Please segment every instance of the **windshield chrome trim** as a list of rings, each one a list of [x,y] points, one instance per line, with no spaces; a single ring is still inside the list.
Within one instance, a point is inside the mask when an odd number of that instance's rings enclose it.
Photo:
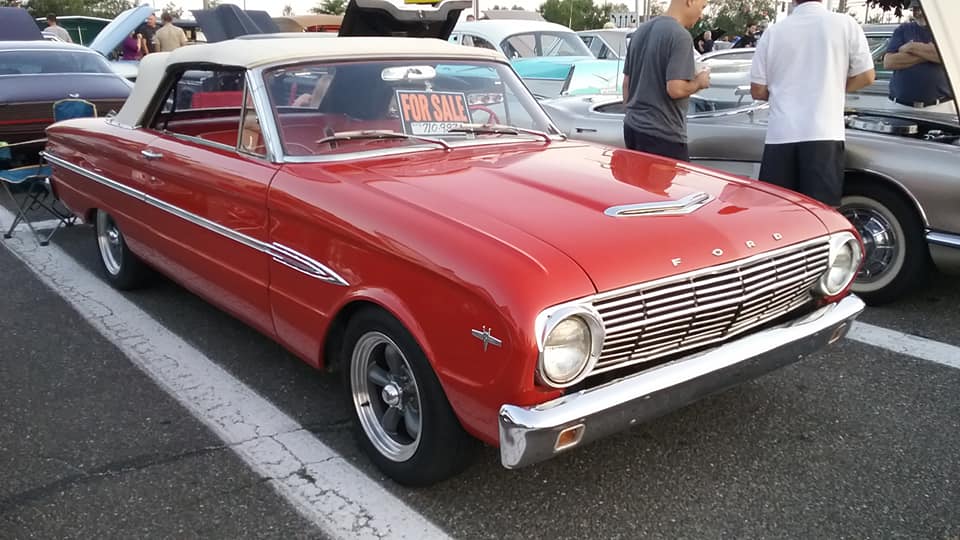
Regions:
[[[348,282],[331,268],[316,260],[291,248],[275,242],[267,243],[188,211],[141,191],[74,164],[64,159],[45,151],[41,155],[53,164],[64,168],[91,180],[184,220],[195,225],[252,249],[270,256],[275,261],[310,276],[325,282],[342,286],[349,286]]]
[[[267,152],[266,159],[272,163],[280,163],[284,161],[284,155],[276,122],[276,118],[267,93],[264,78],[263,68],[260,67],[246,70],[245,77],[245,90],[252,96],[262,138]],[[244,117],[241,116],[239,124],[242,131]],[[242,116],[245,107],[245,103],[241,103],[241,114]]]
[[[386,149],[371,150],[325,155],[303,156],[284,156],[283,163],[325,163],[384,157],[429,151],[434,150],[446,153],[451,150],[431,144],[414,144],[409,146]],[[541,138],[530,135],[530,138],[519,138],[512,136],[508,139],[484,140],[472,140],[468,142],[454,142],[449,145],[452,150],[479,146],[481,147],[525,143],[536,143],[542,145],[550,144]],[[567,139],[551,135],[551,142],[562,142]]]

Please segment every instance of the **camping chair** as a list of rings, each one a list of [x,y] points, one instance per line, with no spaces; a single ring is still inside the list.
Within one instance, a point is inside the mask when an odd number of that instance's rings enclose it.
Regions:
[[[0,171],[0,179],[8,196],[14,204],[16,214],[13,222],[4,235],[5,240],[11,238],[16,227],[21,223],[25,223],[41,246],[46,246],[60,227],[72,225],[76,219],[70,212],[57,207],[57,200],[53,193],[50,181],[51,168],[41,156],[37,164],[19,167]],[[81,117],[95,117],[97,114],[95,104],[75,97],[56,101],[53,106],[54,122]],[[46,237],[42,238],[27,215],[42,210],[57,221],[56,225]],[[11,144],[0,143],[0,159],[11,159],[10,148],[44,142],[45,138]],[[18,201],[12,188],[23,191],[22,200]]]

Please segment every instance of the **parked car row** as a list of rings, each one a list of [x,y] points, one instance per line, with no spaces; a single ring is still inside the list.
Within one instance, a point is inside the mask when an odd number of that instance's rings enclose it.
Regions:
[[[34,20],[24,8],[0,7],[0,142],[16,145],[0,161],[0,167],[11,168],[36,163],[43,146],[44,130],[53,120],[53,104],[61,99],[80,98],[92,102],[100,114],[118,111],[131,91],[132,85],[114,73],[105,59],[89,48],[79,45],[45,39]]]

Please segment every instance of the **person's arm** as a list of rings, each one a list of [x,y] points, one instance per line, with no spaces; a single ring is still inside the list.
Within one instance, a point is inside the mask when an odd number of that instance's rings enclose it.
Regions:
[[[665,73],[666,83],[666,91],[670,98],[674,100],[684,99],[704,88],[709,87],[709,72],[703,71],[699,73],[694,72],[696,67],[692,51],[692,39],[685,31],[678,29],[679,34],[672,37],[670,51]]]
[[[751,95],[754,100],[763,101],[769,101],[769,88],[765,85],[755,83],[751,83]]]
[[[850,45],[849,49],[848,72],[846,87],[846,92],[854,92],[872,84],[875,80],[875,72],[873,58],[865,35],[861,27],[851,19],[848,33]]]
[[[871,68],[867,71],[848,78],[846,82],[846,92],[854,92],[870,85],[874,83],[875,79],[875,70]]]
[[[763,101],[768,101],[770,96],[766,74],[766,54],[770,33],[765,33],[761,38],[752,57],[750,73],[751,89],[751,95],[754,100]]]
[[[667,81],[666,89],[669,96],[675,100],[684,99],[689,97],[702,89],[709,87],[709,73],[705,70],[697,74],[693,80],[672,79]]]
[[[629,102],[629,83],[630,75],[633,71],[636,53],[635,49],[636,35],[630,44],[627,49],[622,72],[623,77],[622,86],[622,98],[624,103]]]
[[[938,64],[942,64],[942,60],[934,44],[932,43],[928,43],[912,42],[907,52],[910,54],[920,58],[924,61]]]
[[[923,62],[925,61],[918,56],[909,53],[899,52],[891,53],[889,52],[884,55],[883,65],[886,70],[900,70],[908,68]]]
[[[178,28],[179,30],[179,42],[180,46],[186,45],[188,42],[188,40],[184,31],[183,30]]]

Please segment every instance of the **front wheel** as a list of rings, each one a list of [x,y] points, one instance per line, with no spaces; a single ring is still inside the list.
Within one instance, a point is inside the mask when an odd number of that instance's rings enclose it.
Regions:
[[[898,193],[881,185],[864,183],[853,187],[843,196],[840,211],[854,226],[862,237],[865,249],[863,265],[851,289],[871,305],[887,303],[897,299],[922,282],[928,271],[929,254],[925,240],[923,224],[916,212]]]
[[[97,246],[105,274],[109,282],[116,288],[122,290],[134,289],[142,285],[149,276],[149,269],[142,260],[130,251],[119,227],[110,214],[102,210],[97,210],[95,223]]]
[[[378,468],[398,483],[409,486],[426,486],[455,475],[469,463],[474,441],[462,428],[447,400],[438,380],[420,347],[400,323],[382,311],[370,309],[359,313],[351,319],[346,332],[343,360],[349,364],[343,371],[354,417],[354,430],[359,444]]]

